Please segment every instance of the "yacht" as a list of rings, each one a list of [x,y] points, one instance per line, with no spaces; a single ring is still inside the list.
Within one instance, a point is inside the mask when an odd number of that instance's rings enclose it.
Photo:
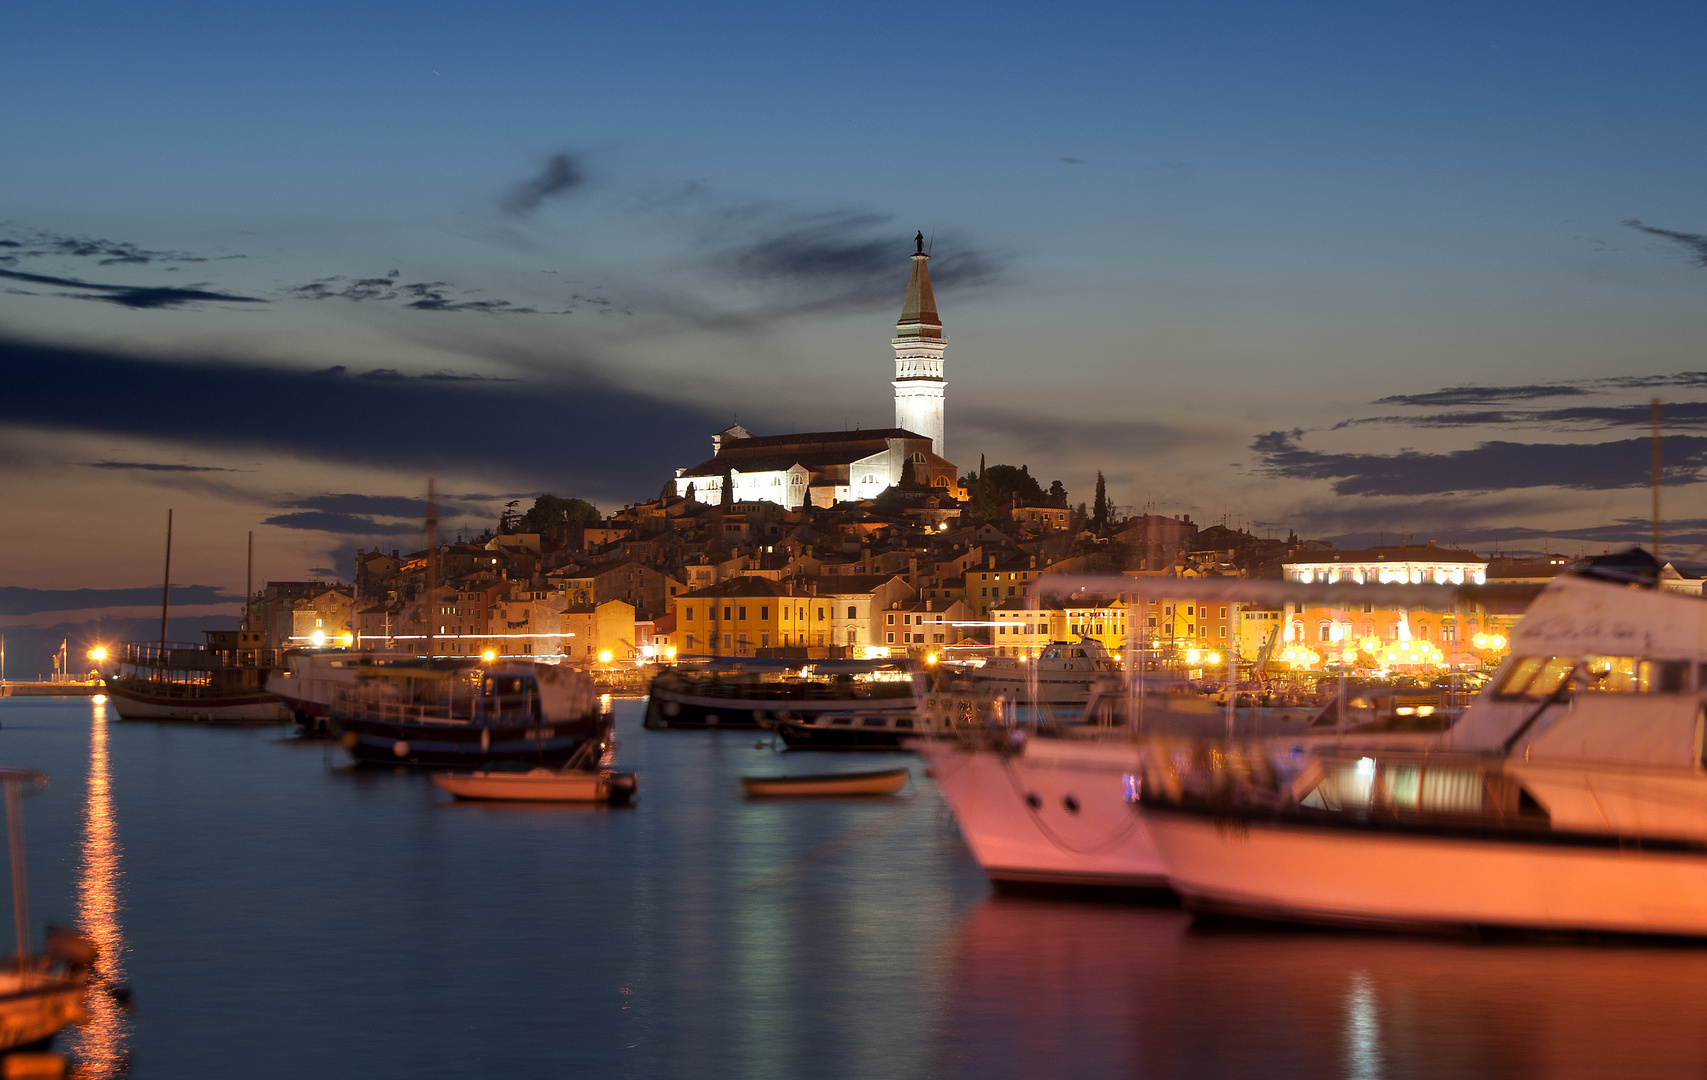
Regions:
[[[1656,564],[1627,555],[1585,564],[1549,583],[1511,633],[1511,655],[1468,709],[1433,745],[1361,749],[1158,737],[1149,741],[1138,783],[1141,814],[1174,887],[1191,908],[1286,920],[1392,928],[1473,928],[1707,936],[1707,711],[1707,600],[1658,590]]]
[[[651,681],[643,726],[653,729],[680,728],[766,728],[781,722],[809,724],[822,713],[846,717],[854,727],[862,727],[867,719],[883,718],[892,729],[895,720],[909,716],[914,708],[914,681],[903,660],[848,660],[792,661],[756,658],[723,660],[705,667],[679,666],[661,672]]]
[[[1075,710],[1083,705],[1098,688],[1119,684],[1122,669],[1119,660],[1094,638],[1082,637],[1076,641],[1055,641],[1046,646],[1036,658],[1012,657],[992,657],[971,673],[971,680],[980,690],[1038,706],[1070,706]]]
[[[428,661],[411,653],[294,649],[283,654],[284,667],[268,672],[264,687],[281,702],[304,732],[322,733],[329,724],[334,696],[339,689],[353,686],[359,678],[406,677],[410,670],[445,665],[445,661]],[[460,667],[473,667],[473,661],[456,661]]]
[[[120,718],[126,720],[172,720],[223,723],[279,723],[291,718],[287,708],[263,687],[271,668],[272,651],[260,649],[258,632],[242,631],[207,631],[207,645],[169,642],[126,642],[118,646],[108,661],[113,665],[102,681]]]

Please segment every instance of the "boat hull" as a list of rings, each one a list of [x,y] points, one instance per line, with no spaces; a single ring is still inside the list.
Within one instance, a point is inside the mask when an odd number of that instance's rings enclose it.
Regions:
[[[566,770],[542,770],[523,773],[477,772],[466,774],[436,774],[431,778],[436,785],[457,799],[477,801],[610,803],[630,801],[635,791],[635,774]]]
[[[1000,886],[1046,886],[1079,889],[1155,890],[1168,887],[1167,871],[1145,825],[1128,800],[1128,778],[1140,773],[1141,748],[1125,739],[1094,741],[1031,739],[1018,753],[967,747],[944,739],[915,742],[912,747],[926,760],[972,854],[990,880]]]
[[[827,713],[852,716],[857,728],[860,720],[868,716],[890,716],[899,712],[911,716],[914,711],[910,697],[855,698],[851,699],[781,697],[771,698],[702,694],[674,687],[662,686],[655,682],[650,691],[643,725],[651,729],[683,728],[690,729],[710,729],[725,728],[746,729],[769,728],[788,721],[803,722]]]
[[[122,720],[159,720],[219,723],[283,723],[292,718],[289,709],[273,695],[259,690],[236,693],[215,693],[202,696],[154,692],[146,686],[110,678],[106,683],[106,691],[114,709]]]
[[[0,1052],[5,1052],[45,1042],[69,1024],[81,1023],[87,1016],[84,1001],[87,986],[82,978],[55,978],[29,989],[0,996]]]
[[[1454,929],[1495,928],[1532,931],[1707,936],[1707,849],[1699,845],[1647,841],[1622,848],[1616,837],[1537,830],[1521,832],[1323,826],[1243,814],[1217,814],[1206,809],[1145,805],[1141,811],[1167,864],[1173,885],[1189,908],[1253,918],[1388,929]]]
[[[909,769],[902,768],[870,772],[787,777],[746,777],[741,780],[743,791],[750,798],[863,796],[879,796],[896,794],[905,786],[909,777]]]
[[[473,769],[490,762],[516,762],[548,767],[562,766],[584,750],[590,741],[604,741],[611,728],[609,717],[526,726],[491,727],[465,723],[402,723],[334,716],[344,746],[358,764]]]

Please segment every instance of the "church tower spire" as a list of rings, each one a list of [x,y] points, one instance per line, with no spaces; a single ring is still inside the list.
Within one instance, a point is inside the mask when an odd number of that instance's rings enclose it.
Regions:
[[[922,231],[915,236],[916,250],[911,256],[912,266],[903,307],[893,344],[896,352],[895,380],[896,426],[927,436],[932,440],[932,451],[939,456],[944,456],[944,389],[943,358],[946,340],[935,305],[927,264],[930,257],[924,250]]]

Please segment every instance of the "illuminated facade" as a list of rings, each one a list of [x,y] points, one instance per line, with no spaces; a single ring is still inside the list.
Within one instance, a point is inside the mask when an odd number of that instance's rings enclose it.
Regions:
[[[924,253],[920,236],[918,250],[912,257],[912,266],[902,312],[892,344],[895,350],[895,427],[927,436],[932,441],[931,450],[938,455],[944,454],[944,357],[946,338],[936,309],[927,265],[930,256]]]
[[[1351,551],[1320,550],[1299,552],[1282,564],[1286,580],[1308,583],[1352,582],[1356,584],[1486,584],[1488,561],[1467,550],[1438,548],[1432,542],[1425,546],[1384,547]]]

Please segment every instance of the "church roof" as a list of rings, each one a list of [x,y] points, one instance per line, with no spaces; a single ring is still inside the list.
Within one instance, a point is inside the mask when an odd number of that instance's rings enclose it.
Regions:
[[[724,443],[716,456],[683,471],[682,477],[719,476],[731,468],[746,472],[784,471],[797,464],[813,469],[850,463],[886,450],[890,439],[906,439],[928,441],[928,437],[904,429],[893,428],[832,432],[814,432],[740,439]]]
[[[921,252],[912,256],[912,266],[901,315],[898,321],[898,338],[942,338],[941,323],[936,307],[927,265],[929,256]]]

